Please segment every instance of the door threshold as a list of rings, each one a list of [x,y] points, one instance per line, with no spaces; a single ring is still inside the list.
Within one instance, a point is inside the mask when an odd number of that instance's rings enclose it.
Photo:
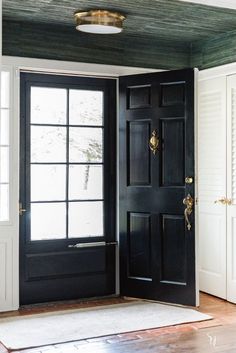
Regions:
[[[47,302],[37,303],[31,304],[21,305],[19,309],[21,311],[33,309],[53,308],[60,307],[66,307],[84,305],[100,305],[100,302],[108,301],[112,300],[121,299],[123,298],[116,294],[113,295],[85,298],[66,300],[53,301]]]
[[[131,301],[138,300],[147,302],[160,304],[170,306],[180,307],[185,308],[191,308],[196,309],[197,307],[181,304],[169,302],[165,302],[157,300],[144,298],[133,297],[129,297],[123,296],[122,298],[127,301]]]
[[[19,306],[21,307],[18,310],[0,313],[0,318],[20,316],[24,315],[39,314],[43,313],[59,311],[68,310],[89,308],[99,306],[109,305],[116,304],[121,304],[127,302],[127,300],[116,294],[112,295],[99,297],[86,298],[70,300],[59,301],[31,304]]]

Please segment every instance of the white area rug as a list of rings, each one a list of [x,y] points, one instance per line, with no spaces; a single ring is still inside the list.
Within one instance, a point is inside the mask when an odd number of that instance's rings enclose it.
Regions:
[[[61,343],[83,339],[148,329],[206,320],[212,319],[210,316],[200,313],[192,309],[143,301],[136,301],[131,303],[110,305],[92,308],[73,310],[69,310],[43,314],[38,314],[19,317],[15,317],[0,319],[0,340],[7,348],[18,349],[35,347],[52,344]]]

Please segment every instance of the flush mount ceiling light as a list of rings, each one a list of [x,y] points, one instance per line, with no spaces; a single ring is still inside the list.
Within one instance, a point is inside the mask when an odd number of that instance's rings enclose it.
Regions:
[[[76,22],[76,29],[83,32],[98,34],[113,34],[120,33],[123,28],[123,21],[125,20],[125,16],[121,14],[116,12],[112,12],[105,10],[91,10],[89,11],[75,11],[74,15]]]

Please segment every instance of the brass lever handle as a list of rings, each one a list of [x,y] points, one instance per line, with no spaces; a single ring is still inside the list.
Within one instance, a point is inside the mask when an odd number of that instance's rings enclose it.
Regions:
[[[215,204],[220,203],[224,205],[231,205],[232,204],[232,200],[230,199],[226,199],[228,198],[224,197],[218,200],[214,201]]]
[[[99,242],[95,242],[87,243],[79,243],[71,245],[72,244],[68,245],[68,248],[80,248],[95,247],[104,246],[107,244],[103,241]]]
[[[191,228],[191,224],[189,218],[190,215],[192,214],[193,210],[194,201],[190,194],[189,194],[184,198],[183,203],[185,206],[186,204],[186,207],[184,211],[185,220],[187,225],[187,228],[190,232]]]
[[[156,155],[157,152],[159,147],[159,142],[160,142],[158,137],[157,135],[157,131],[156,129],[152,131],[152,133],[151,137],[149,141],[149,148],[150,148],[154,155]]]
[[[94,242],[84,243],[70,244],[69,243],[68,248],[82,248],[97,247],[110,246],[114,245],[118,245],[118,242],[114,241],[115,242],[106,242],[102,241],[100,242]]]

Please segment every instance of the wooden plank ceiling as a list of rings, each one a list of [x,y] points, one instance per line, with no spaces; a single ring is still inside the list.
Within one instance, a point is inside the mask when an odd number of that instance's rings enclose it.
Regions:
[[[212,7],[173,0],[86,0],[77,1],[73,0],[3,0],[3,53],[7,55],[31,56],[63,59],[93,62],[117,64],[121,60],[113,57],[115,53],[125,55],[127,61],[120,63],[130,65],[133,61],[133,66],[145,66],[165,68],[185,67],[191,65],[191,48],[197,46],[198,56],[199,58],[199,43],[203,43],[205,48],[207,42],[221,36],[227,35],[236,29],[236,10]],[[98,8],[114,10],[123,13],[127,16],[124,26],[124,30],[120,35],[106,36],[89,35],[76,32],[74,28],[73,12],[78,9],[84,10]],[[57,35],[69,46],[61,52],[58,43],[55,48],[56,52],[52,53],[52,46],[51,35],[54,42]],[[89,56],[86,61],[86,53],[79,55],[78,47],[84,49],[85,45]],[[99,54],[92,59],[91,55],[95,54],[94,44]],[[33,42],[38,48],[33,55]],[[47,48],[46,42],[50,43]],[[32,37],[30,41],[30,32]],[[37,40],[38,33],[39,43]]]

